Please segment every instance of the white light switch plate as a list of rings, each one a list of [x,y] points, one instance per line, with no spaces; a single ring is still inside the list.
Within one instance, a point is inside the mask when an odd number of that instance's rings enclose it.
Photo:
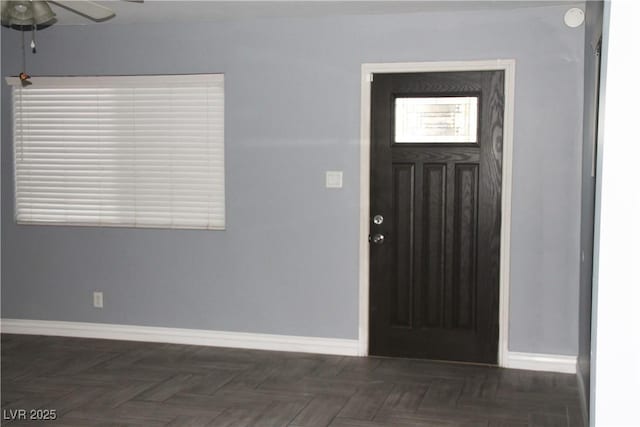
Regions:
[[[343,172],[341,171],[326,171],[326,188],[342,188],[343,186]]]
[[[103,293],[101,292],[94,292],[93,295],[93,306],[96,308],[103,308]]]

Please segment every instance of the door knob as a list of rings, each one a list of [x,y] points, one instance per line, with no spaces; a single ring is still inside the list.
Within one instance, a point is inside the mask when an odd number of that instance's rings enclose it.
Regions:
[[[384,240],[384,235],[378,233],[372,236],[371,241],[375,244],[382,244]]]

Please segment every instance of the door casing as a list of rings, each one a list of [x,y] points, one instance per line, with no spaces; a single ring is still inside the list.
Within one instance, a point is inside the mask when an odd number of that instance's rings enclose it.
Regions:
[[[371,96],[371,84],[374,74],[391,73],[469,71],[503,70],[505,74],[505,97],[501,210],[499,302],[499,323],[498,366],[507,366],[508,349],[510,254],[512,166],[515,69],[516,61],[512,59],[442,62],[376,63],[366,63],[361,65],[361,116],[360,149],[360,230],[359,253],[359,355],[366,356],[369,352],[369,290],[370,282],[369,273],[370,261],[369,246],[370,204]]]

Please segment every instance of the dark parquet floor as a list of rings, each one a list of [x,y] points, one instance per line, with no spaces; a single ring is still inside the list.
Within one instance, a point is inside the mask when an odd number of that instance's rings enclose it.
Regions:
[[[280,426],[304,427],[319,426],[346,427],[472,426],[477,427],[582,426],[575,375],[512,370],[490,367],[401,359],[347,357],[149,343],[2,334],[1,351],[3,425],[78,426]],[[17,409],[56,409],[57,420],[44,422],[11,419]]]

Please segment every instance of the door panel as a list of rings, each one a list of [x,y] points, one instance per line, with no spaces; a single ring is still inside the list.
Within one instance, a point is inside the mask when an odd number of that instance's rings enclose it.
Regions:
[[[445,285],[445,245],[446,171],[446,164],[440,164],[426,163],[423,168],[423,253],[430,255],[423,258],[421,279],[419,283],[420,303],[417,313],[421,321],[417,323],[422,327],[442,327],[444,318],[443,301]]]
[[[370,354],[415,357],[488,363],[497,363],[500,230],[500,205],[503,113],[504,109],[504,73],[500,71],[474,72],[375,74],[372,88],[371,216],[379,214],[385,218],[381,224],[371,223],[371,235],[383,235],[385,240],[373,239],[371,248],[370,317]],[[398,113],[408,116],[396,119],[396,98],[431,98],[426,101],[403,101]],[[400,144],[395,142],[395,123],[402,125]],[[410,137],[418,139],[428,143],[412,143]]]
[[[473,328],[475,306],[476,272],[476,258],[477,214],[478,164],[461,164],[455,165],[454,228],[453,273],[452,288],[452,300],[451,307],[452,311],[453,327],[469,329]]]
[[[397,242],[394,246],[394,263],[395,269],[392,284],[392,315],[391,319],[394,326],[411,326],[412,310],[412,294],[411,290],[413,279],[412,257],[413,237],[413,214],[414,164],[393,164],[392,168],[393,172],[393,193],[394,197],[393,204],[395,224],[393,233]]]

